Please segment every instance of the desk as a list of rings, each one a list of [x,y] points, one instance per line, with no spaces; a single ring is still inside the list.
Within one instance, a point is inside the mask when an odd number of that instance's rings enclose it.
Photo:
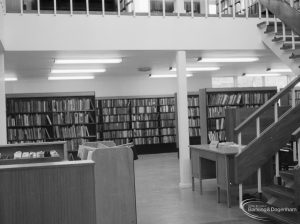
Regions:
[[[217,196],[218,204],[220,201],[220,190],[222,189],[226,191],[227,202],[227,206],[231,208],[231,197],[230,193],[232,184],[234,179],[234,157],[238,152],[239,147],[221,146],[217,149],[215,146],[205,145],[194,145],[190,146],[190,150],[192,166],[192,186],[194,191],[194,178],[199,178],[200,182],[200,194],[203,194],[202,185],[202,179],[210,179],[217,178]]]

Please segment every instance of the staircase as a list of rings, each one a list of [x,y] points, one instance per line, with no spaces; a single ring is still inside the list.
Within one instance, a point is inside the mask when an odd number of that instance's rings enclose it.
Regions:
[[[278,118],[278,102],[284,95],[294,91],[295,87],[300,81],[300,11],[290,6],[296,1],[272,0],[260,0],[260,2],[267,10],[265,21],[257,25],[260,31],[263,43],[270,49],[298,76],[281,91],[269,100],[266,104],[261,107],[235,129],[238,136],[238,141],[241,145],[243,132],[250,123],[256,122],[257,133],[257,137],[240,151],[235,158],[235,181],[239,186],[239,195],[242,208],[245,213],[251,217],[261,220],[271,220],[271,223],[300,224],[300,127],[300,104],[296,105],[295,98],[290,109]],[[257,171],[258,183],[257,190],[259,194],[259,201],[255,200],[251,202],[242,202],[243,194],[243,187],[242,183]],[[294,160],[296,165],[284,170],[280,168],[279,150],[292,140],[294,143]],[[274,157],[276,174],[273,185],[267,186],[262,186],[261,168],[267,161]],[[263,113],[273,108],[274,112],[274,123],[261,132],[260,127],[260,117]],[[269,208],[271,212],[267,210],[257,211],[249,215],[245,210],[244,204]]]

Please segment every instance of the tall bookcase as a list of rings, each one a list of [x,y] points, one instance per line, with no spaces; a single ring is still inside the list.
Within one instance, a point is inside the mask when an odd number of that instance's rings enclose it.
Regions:
[[[176,151],[175,140],[176,135],[175,122],[175,101],[174,96],[143,96],[139,97],[127,97],[97,98],[96,101],[96,106],[97,140],[112,140],[119,144],[124,144],[132,141],[136,146],[139,154],[148,153],[156,153],[161,152]]]
[[[199,98],[201,107],[200,110],[201,141],[202,144],[206,144],[213,140],[222,142],[226,141],[225,124],[225,109],[230,108],[253,108],[261,106],[263,104],[274,95],[278,92],[276,87],[254,87],[252,88],[226,88],[204,89],[200,89],[200,98]]]
[[[292,92],[290,92],[286,94],[281,98],[281,106],[291,106],[292,104]],[[300,88],[298,87],[295,88],[295,93],[296,105],[300,104]]]
[[[86,141],[91,141],[96,140],[95,105],[95,92],[82,92],[80,93],[54,93],[32,94],[13,94],[7,95],[6,103],[7,109],[7,136],[8,144],[13,143],[47,142],[58,141],[67,141],[67,149],[69,152],[78,150],[78,145]]]

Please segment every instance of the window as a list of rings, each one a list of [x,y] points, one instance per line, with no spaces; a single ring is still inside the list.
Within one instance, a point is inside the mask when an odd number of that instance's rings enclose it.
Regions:
[[[259,87],[263,86],[263,77],[251,77],[241,76],[243,77],[238,77],[237,83],[237,87]]]
[[[276,76],[271,77],[265,77],[265,85],[268,86],[275,86],[279,89],[281,89],[285,87],[288,83],[287,76]]]

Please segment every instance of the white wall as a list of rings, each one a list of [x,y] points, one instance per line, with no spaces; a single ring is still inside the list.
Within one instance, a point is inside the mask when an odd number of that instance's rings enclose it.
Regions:
[[[173,50],[250,50],[265,49],[260,36],[256,25],[261,21],[256,18],[221,18],[212,18],[194,17],[196,18],[170,16],[165,18],[158,16],[138,16],[134,17],[130,16],[122,16],[120,17],[112,15],[103,17],[99,15],[76,15],[72,16],[68,15],[45,15],[25,14],[21,16],[18,14],[6,14],[4,20],[4,46],[7,51],[62,50]]]
[[[6,94],[15,93],[29,93],[52,92],[67,92],[90,91],[95,91],[97,97],[114,96],[122,96],[157,95],[174,94],[177,90],[176,78],[158,79],[152,79],[145,77],[138,78],[134,77],[104,77],[93,80],[67,81],[51,81],[40,79],[36,79],[20,80],[16,82],[6,82]],[[211,88],[211,77],[202,75],[201,77],[196,77],[188,78],[188,91],[197,91],[201,88]]]

